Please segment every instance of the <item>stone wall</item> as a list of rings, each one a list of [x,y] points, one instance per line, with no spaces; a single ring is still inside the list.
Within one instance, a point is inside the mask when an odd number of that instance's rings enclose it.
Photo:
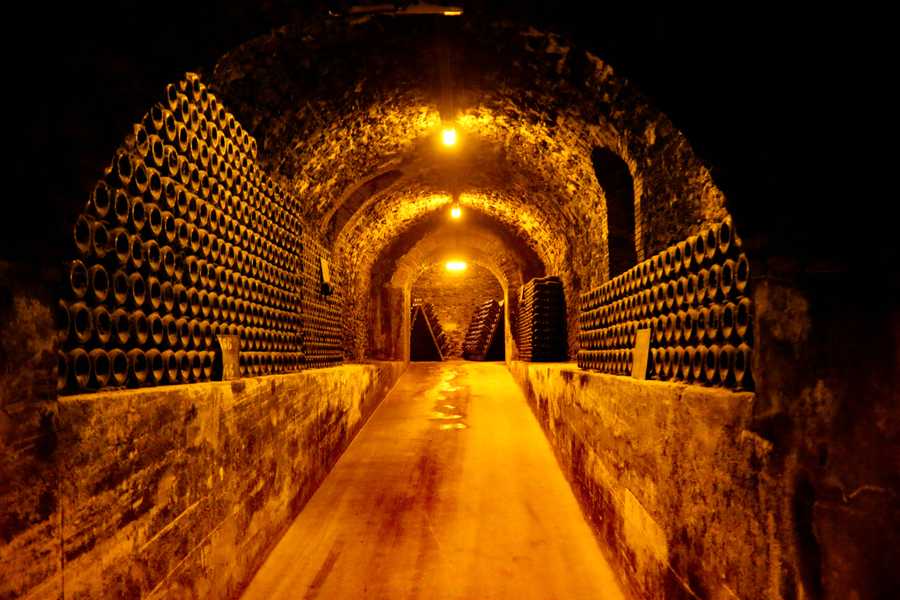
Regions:
[[[779,537],[785,541],[786,587],[797,586],[797,597],[840,599],[895,598],[900,587],[900,574],[896,567],[900,542],[900,373],[900,308],[897,304],[900,277],[882,272],[839,273],[807,270],[800,277],[788,278],[773,259],[756,267],[763,273],[755,288],[757,354],[753,373],[758,373],[752,429],[772,442],[776,458],[770,476],[784,482],[784,502],[776,516]]]
[[[56,387],[56,334],[51,311],[53,292],[61,277],[62,269],[43,269],[0,261],[0,566],[0,598],[10,598],[59,572],[61,555],[54,543],[60,536],[59,472],[56,463],[58,445]]]
[[[401,373],[404,363],[367,363],[242,380],[106,392],[60,398],[52,412],[41,449],[33,451],[33,461],[15,460],[11,480],[5,479],[2,500],[4,527],[0,558],[5,576],[0,584],[0,598],[64,596],[89,597],[235,597]],[[12,518],[7,513],[22,515],[20,528],[6,528]],[[3,443],[9,442],[9,430],[4,430]]]
[[[470,264],[464,273],[447,273],[444,263],[438,263],[429,267],[412,286],[412,300],[421,299],[425,302],[432,304],[440,322],[450,341],[451,352],[446,358],[459,358],[462,354],[462,344],[474,313],[478,306],[488,299],[504,300],[504,293],[496,278],[485,268],[475,264]]]
[[[752,394],[579,371],[571,365],[512,362],[510,368],[527,397],[594,528],[606,546],[627,587],[639,598],[671,600],[681,598],[778,598],[780,542],[775,538],[774,514],[779,508],[778,486],[765,478],[765,466],[773,460],[771,444],[748,430],[755,398]]]
[[[808,272],[800,281],[776,275],[778,264],[756,263],[754,288],[755,394],[733,393],[719,389],[582,372],[569,365],[510,363],[590,519],[637,598],[877,599],[895,597],[900,584],[895,564],[900,538],[900,474],[896,457],[900,456],[900,397],[897,393],[900,358],[900,311],[887,298],[898,297],[884,279]]]

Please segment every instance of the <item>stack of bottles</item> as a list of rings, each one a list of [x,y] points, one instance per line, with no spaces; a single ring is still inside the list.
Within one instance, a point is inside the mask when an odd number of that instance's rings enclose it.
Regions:
[[[558,277],[550,276],[541,278],[534,278],[524,285],[520,291],[518,321],[518,345],[520,359],[526,361],[558,361],[566,359],[566,344],[565,309],[563,285]]]
[[[752,389],[752,305],[748,295],[750,268],[730,218],[670,247],[581,297],[579,367],[614,374],[630,374],[637,329],[651,329],[651,345],[648,370],[654,378],[742,389]]]
[[[479,306],[472,318],[465,339],[463,347],[463,357],[470,360],[490,360],[495,358],[490,352],[499,335],[502,339],[502,329],[503,315],[502,306],[496,299],[490,299]]]
[[[309,236],[304,236],[303,269],[303,346],[307,368],[319,368],[332,366],[343,363],[343,321],[341,311],[340,287],[334,279],[329,287],[323,286],[322,259],[330,260],[330,255],[326,249]],[[338,275],[332,272],[332,277]]]
[[[450,352],[450,342],[431,303],[422,303],[420,307],[430,326],[442,357],[448,356]]]
[[[433,305],[416,300],[411,307],[411,327],[412,333],[411,360],[443,360],[451,351],[448,337],[444,331],[434,310]]]
[[[244,375],[292,371],[303,367],[301,305],[303,283],[300,274],[302,245],[298,203],[267,176],[256,163],[256,142],[196,76],[190,73],[182,80],[167,87],[163,96],[137,124],[94,189],[72,232],[78,257],[67,264],[64,289],[57,313],[59,330],[58,389],[62,393],[115,387],[203,381],[214,377],[218,366],[216,336],[226,334],[240,336]]]

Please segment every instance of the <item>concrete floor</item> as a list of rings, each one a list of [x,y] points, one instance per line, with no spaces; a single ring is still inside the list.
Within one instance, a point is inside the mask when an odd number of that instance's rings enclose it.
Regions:
[[[413,599],[618,599],[623,597],[538,424],[506,367],[499,363],[448,362],[444,363],[412,363],[265,562],[247,590],[244,598]]]

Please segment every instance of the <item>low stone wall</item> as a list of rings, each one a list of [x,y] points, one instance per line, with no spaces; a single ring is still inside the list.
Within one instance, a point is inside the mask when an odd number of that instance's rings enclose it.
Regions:
[[[527,397],[594,528],[636,599],[720,598],[778,598],[780,554],[774,519],[782,495],[765,474],[767,464],[773,460],[771,444],[748,430],[755,395],[674,383],[647,381],[582,371],[572,364],[542,364],[513,361],[508,365]]]
[[[105,597],[231,598],[241,590],[375,408],[397,380],[405,365],[401,361],[359,364],[234,381],[106,392],[60,398],[52,459],[59,482],[47,501],[52,508],[47,517],[0,547],[3,576],[0,599],[25,594],[29,597]],[[44,578],[35,587],[35,572]]]

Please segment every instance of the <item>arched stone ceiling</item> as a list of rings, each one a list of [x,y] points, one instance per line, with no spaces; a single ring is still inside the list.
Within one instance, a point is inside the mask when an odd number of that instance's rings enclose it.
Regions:
[[[353,274],[346,283],[347,296],[356,300],[347,304],[345,315],[347,321],[345,347],[354,357],[367,354],[366,344],[370,343],[371,329],[365,325],[372,322],[374,307],[373,302],[380,289],[386,286],[408,291],[416,277],[427,267],[447,259],[452,254],[472,261],[490,270],[505,289],[511,289],[514,293],[524,280],[545,274],[545,267],[541,259],[524,239],[495,218],[471,209],[465,209],[461,222],[449,221],[446,211],[442,208],[425,215],[394,236],[386,238],[377,255],[371,256],[366,250],[359,253],[367,257],[365,264],[355,263],[353,267],[345,267],[345,273]]]
[[[208,79],[213,89],[259,142],[261,163],[302,201],[301,213],[311,229],[324,237],[347,281],[346,312],[358,321],[351,337],[362,338],[371,295],[388,246],[437,219],[455,193],[465,207],[488,217],[537,255],[549,274],[560,275],[566,290],[569,322],[577,320],[577,294],[609,277],[605,196],[594,172],[590,154],[597,147],[607,147],[624,160],[634,181],[638,257],[648,256],[725,216],[724,198],[682,134],[606,63],[557,36],[517,25],[471,20],[366,18],[355,20],[330,20],[285,27],[250,41],[222,57]],[[436,142],[443,125],[455,125],[462,138],[455,152],[445,152]],[[575,326],[570,327],[570,349],[576,346]]]
[[[522,250],[510,246],[505,236],[482,226],[469,226],[463,235],[458,230],[462,225],[450,224],[435,229],[394,262],[394,270],[388,281],[391,286],[408,290],[422,273],[434,265],[452,259],[462,259],[482,266],[489,270],[497,279],[504,291],[520,286],[526,274],[540,269],[534,257],[522,256]]]
[[[402,229],[386,230],[384,225],[364,224],[357,231],[357,235],[365,235],[368,242],[365,246],[352,244],[353,235],[337,247],[343,251],[336,255],[336,261],[349,276],[346,281],[353,297],[363,299],[367,297],[366,290],[392,282],[395,286],[401,280],[405,286],[409,282],[405,279],[397,279],[397,272],[413,270],[440,259],[431,255],[457,249],[465,256],[476,256],[493,265],[492,269],[503,271],[502,279],[508,282],[520,281],[522,277],[541,275],[546,269],[546,256],[530,245],[534,237],[509,226],[511,217],[478,210],[470,200],[478,198],[464,196],[461,202],[464,213],[460,222],[451,222],[447,213],[450,200],[448,196],[418,196],[433,206],[427,210],[415,206],[404,208],[404,198],[397,199],[397,210],[408,210],[415,217],[408,220]],[[372,241],[380,230],[383,235],[376,241]]]
[[[581,244],[570,244],[572,261],[593,266],[582,278],[593,284],[606,278],[605,205],[590,162],[590,150],[597,145],[611,148],[630,165],[644,222],[640,232],[650,253],[684,236],[683,223],[657,217],[677,209],[690,223],[720,218],[724,212],[722,196],[682,136],[625,81],[615,77],[609,65],[554,36],[504,25],[465,22],[458,27],[429,20],[395,20],[371,18],[352,22],[328,22],[284,28],[250,42],[223,57],[214,70],[212,84],[260,142],[262,161],[304,201],[304,216],[312,223],[326,222],[336,240],[353,221],[355,211],[377,212],[363,194],[353,194],[373,178],[392,170],[400,173],[375,196],[411,198],[415,193],[446,193],[451,182],[457,191],[490,194],[504,203],[496,211],[525,216],[537,212],[550,216],[556,239],[575,231],[586,240]],[[442,120],[454,122],[462,134],[464,161],[479,166],[454,179],[434,155],[434,139]],[[374,204],[385,229],[400,231],[412,215],[402,210],[402,217],[379,197]],[[434,206],[421,198],[411,205],[426,211]]]
[[[340,104],[372,105],[375,90],[423,88],[430,103],[438,96],[433,88],[435,44],[417,51],[435,39],[435,23],[411,19],[372,19],[362,22],[327,17],[333,2],[223,0],[210,7],[174,3],[170,14],[157,3],[150,12],[140,4],[111,11],[100,3],[61,6],[46,15],[35,5],[10,35],[26,49],[37,35],[43,51],[11,65],[20,84],[13,100],[16,110],[17,176],[42,188],[33,201],[15,206],[23,221],[34,222],[39,234],[9,225],[3,237],[4,256],[28,257],[30,251],[61,258],[69,248],[58,232],[68,231],[111,151],[165,85],[191,70],[210,80],[255,136],[272,140],[270,158],[285,146],[271,134],[281,131],[329,129]],[[467,3],[461,26],[467,35],[464,55],[453,63],[465,89],[492,89],[471,65],[492,63],[547,75],[533,80],[552,95],[558,81],[595,97],[593,112],[633,140],[642,128],[622,127],[632,106],[644,102],[621,77],[626,73],[682,126],[695,148],[716,166],[717,185],[724,185],[745,243],[766,254],[841,254],[829,240],[846,230],[847,214],[816,210],[818,194],[797,194],[791,183],[807,186],[821,173],[822,161],[799,160],[794,146],[819,131],[816,117],[832,81],[825,67],[798,79],[792,56],[809,47],[800,32],[808,15],[798,13],[776,22],[747,14],[725,26],[715,11],[679,6],[677,10],[591,3]],[[580,48],[589,48],[616,68],[601,87],[592,83],[597,77],[584,75],[595,64]],[[662,238],[677,230],[663,218],[650,218],[654,225],[642,233],[651,250],[667,243]],[[577,44],[551,43],[527,29],[527,22],[543,30],[565,31]],[[651,128],[656,139],[649,152],[659,157],[660,141],[679,134],[669,126]],[[424,66],[401,78],[381,77],[403,62]],[[505,50],[524,46],[510,33],[525,32],[531,52],[506,55]],[[667,205],[672,197],[646,189],[644,197]],[[676,209],[691,204],[691,194],[676,193]],[[304,126],[283,124],[298,115],[309,121]],[[631,152],[638,168],[649,154]],[[796,244],[798,230],[815,243]],[[255,63],[269,70],[256,78]],[[755,43],[764,30],[766,44]],[[862,225],[863,213],[851,214]],[[161,21],[147,14],[169,15]],[[522,65],[537,60],[544,67]],[[567,99],[549,106],[574,104]]]
[[[447,192],[424,187],[413,187],[380,198],[376,203],[358,213],[353,222],[346,227],[336,241],[336,259],[341,263],[346,256],[346,265],[361,273],[366,271],[363,265],[370,265],[393,238],[401,236],[409,229],[419,223],[435,217],[445,219],[453,198]],[[466,218],[459,226],[465,234],[469,234],[467,222],[477,214],[487,215],[517,236],[537,254],[545,264],[559,265],[564,254],[566,238],[548,217],[552,216],[538,211],[531,207],[516,206],[515,202],[493,190],[462,194],[458,200]],[[364,248],[353,242],[360,239],[367,240]]]

